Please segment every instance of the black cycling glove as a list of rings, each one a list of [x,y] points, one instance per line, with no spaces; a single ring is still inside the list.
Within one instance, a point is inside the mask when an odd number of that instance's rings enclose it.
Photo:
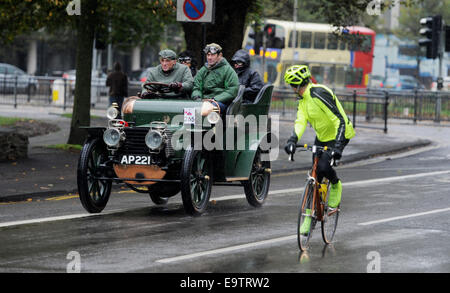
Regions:
[[[295,154],[296,148],[296,144],[298,140],[298,138],[295,132],[294,132],[288,140],[285,146],[285,150],[287,154]]]

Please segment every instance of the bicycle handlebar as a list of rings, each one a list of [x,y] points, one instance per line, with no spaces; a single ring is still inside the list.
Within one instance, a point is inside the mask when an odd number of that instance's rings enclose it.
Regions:
[[[311,145],[305,144],[304,145],[296,144],[296,148],[302,148],[301,151],[305,151],[308,150],[314,153],[317,153],[317,151],[323,151],[325,152],[329,150],[330,149],[326,146]],[[336,166],[337,164],[336,160],[333,157],[333,153],[331,153],[332,158],[331,159],[330,166]],[[291,149],[291,153],[289,156],[289,161],[294,161],[294,156],[293,149]]]

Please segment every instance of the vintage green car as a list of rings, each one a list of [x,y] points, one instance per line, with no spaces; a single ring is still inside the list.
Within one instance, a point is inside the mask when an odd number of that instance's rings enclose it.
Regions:
[[[184,97],[163,97],[169,91],[168,84],[150,83],[144,86],[154,94],[152,98],[142,99],[138,97],[130,97],[125,101],[121,113],[115,104],[107,110],[108,127],[86,127],[88,135],[80,155],[77,172],[78,191],[82,205],[90,213],[102,212],[108,201],[113,183],[124,183],[135,191],[147,193],[155,204],[166,204],[169,198],[181,192],[184,209],[189,215],[198,215],[204,212],[210,199],[212,185],[242,185],[247,199],[251,206],[260,207],[264,202],[268,193],[270,182],[270,160],[264,158],[270,152],[271,144],[270,120],[268,116],[273,86],[266,84],[252,103],[245,103],[242,99],[244,87],[240,87],[238,95],[228,107],[226,115],[218,113],[218,108],[214,107],[212,112],[205,116],[203,112],[205,105],[212,105],[208,101],[194,100]]]

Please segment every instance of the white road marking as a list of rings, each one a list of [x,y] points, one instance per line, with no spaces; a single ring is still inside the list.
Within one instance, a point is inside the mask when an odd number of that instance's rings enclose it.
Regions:
[[[16,221],[0,223],[0,228],[7,227],[38,223],[50,222],[55,221],[66,220],[89,217],[106,215],[128,211],[133,209],[128,210],[124,209],[122,210],[114,210],[97,214],[91,214],[87,213],[43,218],[32,219],[28,220]],[[427,172],[415,174],[374,179],[365,180],[343,183],[343,186],[361,186],[377,184],[384,182],[399,181],[407,179],[411,179],[420,177],[433,176],[441,175],[450,173],[450,170],[443,171]],[[304,188],[303,187],[299,188],[292,188],[279,190],[269,191],[269,195],[277,195],[281,196],[288,195],[292,193],[297,193],[302,192]],[[221,201],[236,199],[245,198],[245,194],[234,194],[236,195],[231,195],[214,198],[210,200]]]
[[[367,222],[359,223],[357,224],[364,226],[371,225],[375,224],[388,222],[398,220],[409,218],[423,216],[438,213],[446,212],[450,211],[450,208],[445,208],[443,209],[438,209],[425,212],[416,213],[407,215],[394,217],[377,220]]]
[[[7,227],[23,225],[30,224],[41,223],[57,221],[74,219],[98,216],[111,214],[118,213],[126,211],[127,210],[114,210],[106,212],[99,214],[100,213],[92,214],[88,213],[76,214],[61,216],[49,217],[33,219],[8,222],[0,223],[0,228]]]
[[[282,237],[259,241],[238,245],[222,248],[205,251],[190,254],[174,257],[156,260],[156,262],[161,263],[168,263],[186,260],[199,257],[223,253],[228,253],[233,251],[251,248],[258,246],[274,244],[274,243],[296,239],[298,235],[291,235]]]
[[[407,179],[411,179],[420,177],[433,176],[448,174],[450,173],[450,170],[444,170],[446,171],[441,171],[429,172],[414,174],[398,176],[395,176],[383,178],[373,179],[357,181],[354,182],[342,183],[343,186],[352,186],[369,185],[388,182],[395,181],[399,181]]]

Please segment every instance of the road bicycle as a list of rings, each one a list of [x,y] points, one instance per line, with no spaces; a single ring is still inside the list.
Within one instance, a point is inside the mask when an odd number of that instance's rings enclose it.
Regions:
[[[311,151],[313,156],[313,164],[311,169],[308,173],[306,183],[301,201],[299,207],[297,231],[297,239],[298,245],[301,251],[307,250],[314,229],[317,222],[320,221],[323,241],[327,244],[331,243],[334,237],[338,221],[340,210],[340,205],[336,208],[328,207],[329,191],[330,183],[328,179],[324,178],[322,182],[318,182],[317,166],[321,153],[326,152],[329,148],[315,145],[310,146],[306,145],[296,145],[300,150]],[[333,158],[330,163],[332,166],[336,166],[336,162]],[[293,154],[290,153],[289,160],[294,162]]]

